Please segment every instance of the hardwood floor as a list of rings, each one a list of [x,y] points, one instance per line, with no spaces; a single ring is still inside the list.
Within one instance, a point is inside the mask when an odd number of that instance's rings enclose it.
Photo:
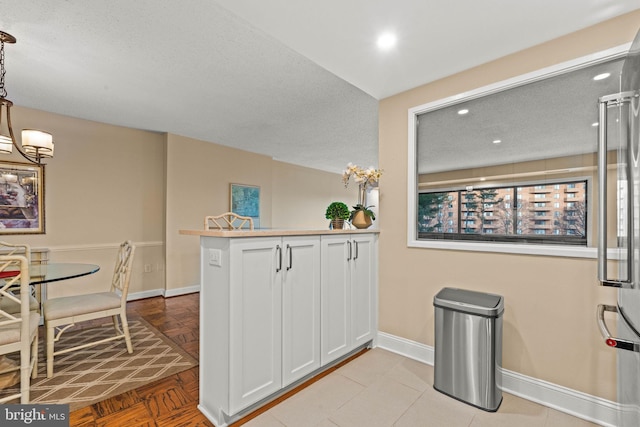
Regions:
[[[129,427],[146,426],[153,427],[202,426],[214,426],[197,410],[198,396],[198,366],[185,371],[70,413],[70,425],[79,427],[100,426]],[[141,317],[151,324],[194,357],[198,359],[199,333],[199,293],[169,298],[157,297],[129,302],[127,308],[129,319]]]
[[[124,427],[153,427],[214,426],[197,408],[199,396],[199,370],[198,366],[136,389],[113,397],[70,413],[70,426],[77,427]],[[168,298],[157,297],[129,302],[127,306],[128,319],[143,318],[195,358],[199,358],[199,293]],[[233,424],[233,427],[239,427],[344,365],[369,350],[365,349],[302,384]]]

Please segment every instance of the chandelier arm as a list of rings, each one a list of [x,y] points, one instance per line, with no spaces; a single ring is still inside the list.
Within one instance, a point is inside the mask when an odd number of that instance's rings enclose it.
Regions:
[[[28,145],[35,150],[34,156],[29,154],[17,143],[13,130],[11,122],[10,111],[13,103],[6,98],[7,94],[5,83],[5,76],[6,72],[5,67],[5,53],[4,51],[5,43],[16,43],[15,37],[3,31],[0,31],[0,107],[6,108],[6,114],[8,130],[12,145],[14,146],[22,157],[31,163],[38,165],[43,165],[42,158],[45,157],[52,157],[53,153],[53,147],[39,146],[32,147],[32,143]],[[41,149],[46,154],[43,156],[40,151]],[[0,115],[0,125],[1,123],[1,113]],[[51,155],[46,155],[50,151]]]

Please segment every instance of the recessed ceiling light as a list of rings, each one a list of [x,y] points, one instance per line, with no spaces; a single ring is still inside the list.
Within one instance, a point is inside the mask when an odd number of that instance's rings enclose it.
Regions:
[[[498,144],[502,142],[500,139],[497,139],[492,141],[494,145],[495,144]]]
[[[467,109],[462,109],[458,111],[459,116],[460,115],[464,115],[468,113],[470,111]]]
[[[601,80],[608,78],[611,74],[607,72],[608,73],[604,73],[596,75],[596,76],[592,79],[596,81]]]
[[[379,36],[377,40],[377,44],[379,48],[383,50],[387,50],[395,46],[397,41],[397,38],[395,34],[388,32]]]

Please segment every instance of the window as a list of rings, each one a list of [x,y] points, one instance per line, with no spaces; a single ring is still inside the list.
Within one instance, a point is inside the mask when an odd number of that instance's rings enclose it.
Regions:
[[[559,182],[554,184],[566,189],[568,184],[573,184],[575,196],[571,202],[559,198],[554,204],[538,201],[547,194],[536,193],[536,190],[543,190],[545,185],[525,185],[502,187],[492,187],[477,189],[452,189],[448,191],[430,192],[425,191],[419,194],[418,215],[418,239],[479,240],[533,243],[556,243],[586,246],[587,180],[567,182]],[[514,209],[513,204],[504,202],[513,199],[520,200]],[[446,229],[441,225],[441,218],[448,218]],[[442,200],[448,200],[450,204],[443,204]]]

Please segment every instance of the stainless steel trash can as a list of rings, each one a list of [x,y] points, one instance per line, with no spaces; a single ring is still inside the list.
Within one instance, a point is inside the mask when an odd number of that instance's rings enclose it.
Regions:
[[[435,328],[434,389],[484,410],[494,412],[498,409],[502,400],[501,384],[502,350],[502,317],[504,310],[504,301],[502,296],[454,288],[443,288],[434,298]]]

